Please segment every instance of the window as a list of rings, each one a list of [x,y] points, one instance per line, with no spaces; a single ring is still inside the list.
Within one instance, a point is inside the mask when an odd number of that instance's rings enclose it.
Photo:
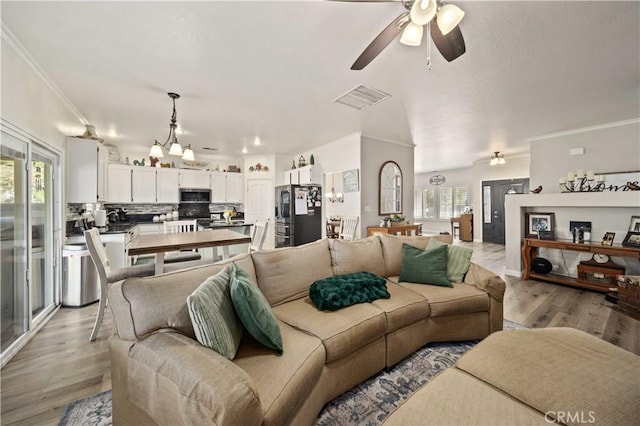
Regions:
[[[433,189],[418,189],[414,191],[414,217],[419,218],[435,218],[435,197]]]
[[[446,219],[461,215],[468,204],[468,187],[444,187],[446,188],[430,189],[416,189],[414,195],[414,217],[419,218]]]

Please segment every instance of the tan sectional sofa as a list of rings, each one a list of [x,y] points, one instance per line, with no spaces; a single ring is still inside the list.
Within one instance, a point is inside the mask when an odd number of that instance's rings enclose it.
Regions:
[[[114,317],[116,334],[110,341],[112,373],[114,424],[300,424],[312,424],[324,404],[381,370],[396,363],[430,341],[451,341],[483,338],[502,328],[505,282],[492,272],[472,263],[463,283],[455,283],[452,288],[399,282],[403,241],[423,250],[430,238],[381,235],[357,241],[322,240],[299,247],[257,252],[210,265],[153,277],[130,279],[110,287],[109,298]],[[221,270],[231,261],[249,273],[272,307],[281,329],[284,353],[280,358],[246,334],[233,362],[200,344],[195,339],[185,299],[206,279]],[[355,305],[332,312],[318,310],[309,299],[309,286],[315,281],[329,276],[367,270],[385,277],[391,298]],[[450,243],[450,236],[433,237]]]

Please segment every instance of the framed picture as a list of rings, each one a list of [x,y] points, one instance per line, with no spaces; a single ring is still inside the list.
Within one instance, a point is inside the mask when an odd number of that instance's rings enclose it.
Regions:
[[[640,232],[640,216],[632,216],[631,218],[630,225],[628,231],[639,232]]]
[[[343,180],[343,190],[345,193],[350,192],[359,192],[359,169],[353,169],[351,170],[344,171],[342,176]]]
[[[615,235],[615,233],[611,232],[606,232],[603,237],[602,244],[603,245],[611,246],[613,243]]]
[[[624,246],[636,247],[640,247],[640,232],[630,231],[628,231],[626,236],[622,244]]]
[[[538,231],[554,231],[555,221],[555,213],[541,213],[535,212],[533,213],[526,213],[525,230],[525,235],[528,237],[538,237]]]

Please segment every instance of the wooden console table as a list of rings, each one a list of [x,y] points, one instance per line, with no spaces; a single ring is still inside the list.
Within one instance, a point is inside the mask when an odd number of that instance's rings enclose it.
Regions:
[[[372,236],[378,234],[397,234],[409,236],[412,235],[420,235],[421,231],[421,224],[416,224],[408,225],[394,225],[389,227],[369,226],[367,228],[367,236]]]
[[[539,274],[531,271],[531,261],[536,258],[540,247],[554,249],[576,251],[594,254],[599,253],[611,256],[628,257],[632,257],[640,260],[640,248],[624,247],[620,245],[607,246],[599,243],[574,243],[570,240],[543,240],[532,238],[525,238],[522,250],[522,257],[524,269],[523,279],[533,279],[584,288],[604,292],[608,292],[611,285],[603,284],[578,282],[575,278],[556,274]]]

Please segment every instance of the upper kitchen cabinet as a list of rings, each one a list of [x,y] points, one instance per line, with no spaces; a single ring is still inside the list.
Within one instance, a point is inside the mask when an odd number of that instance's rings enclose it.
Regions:
[[[111,203],[132,203],[132,167],[130,166],[118,164],[108,164],[108,193],[107,200]]]
[[[148,167],[133,167],[131,177],[131,202],[138,203],[154,203],[157,201],[156,190],[156,168]]]
[[[179,170],[170,168],[157,168],[156,184],[157,203],[179,203]]]
[[[231,203],[238,203],[242,202],[242,174],[238,173],[212,172],[211,175],[211,182],[212,202],[217,203],[222,203],[226,202]]]
[[[294,169],[285,171],[285,184],[300,185],[307,185],[312,184],[321,185],[321,171],[317,165],[308,165]]]
[[[107,149],[98,140],[79,138],[67,138],[65,155],[66,161],[66,201],[69,203],[93,203],[106,200],[107,196],[107,160],[108,156]]]
[[[211,185],[210,180],[210,174],[208,171],[194,170],[189,170],[181,169],[179,173],[179,184],[180,188],[204,188],[208,189]]]

